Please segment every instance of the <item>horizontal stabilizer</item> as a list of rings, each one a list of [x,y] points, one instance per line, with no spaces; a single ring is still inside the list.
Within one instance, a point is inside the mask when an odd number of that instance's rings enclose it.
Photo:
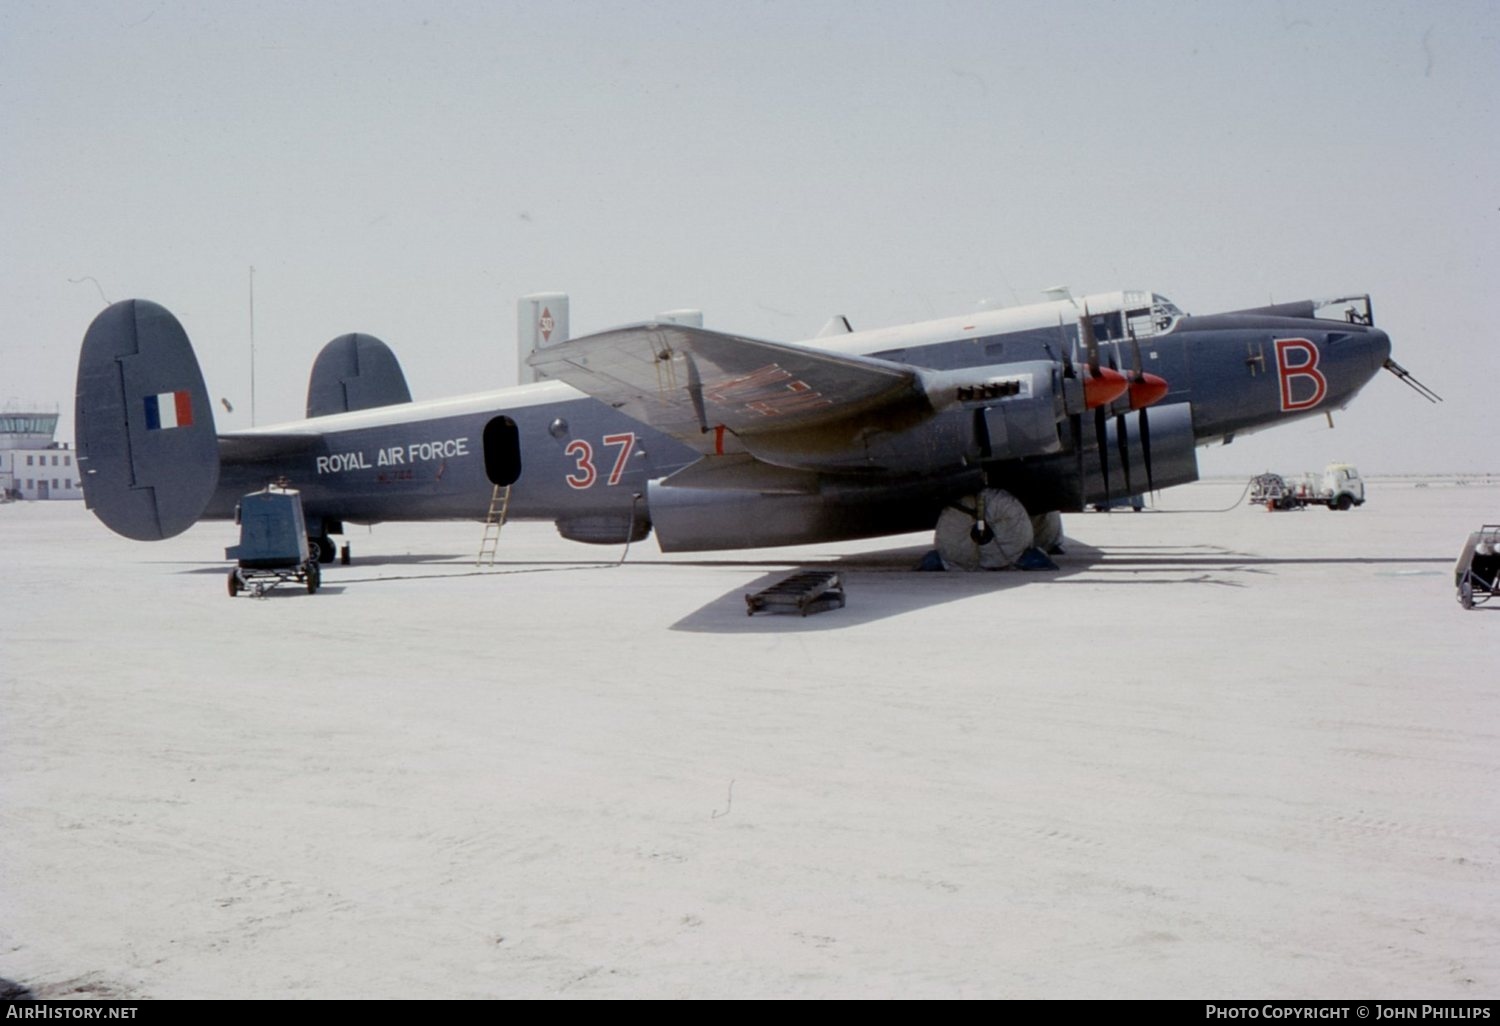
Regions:
[[[367,334],[352,333],[335,338],[325,345],[314,362],[309,381],[306,413],[311,418],[411,402],[411,394],[398,361],[391,349],[379,339]]]
[[[802,430],[866,415],[878,408],[927,404],[916,369],[882,360],[746,338],[683,325],[652,323],[602,332],[537,351],[528,360],[533,367],[709,454],[723,451],[723,431],[746,438]]]
[[[286,458],[310,451],[319,445],[322,435],[315,433],[274,433],[261,430],[251,429],[243,432],[230,432],[219,435],[219,454],[222,464],[236,464]]]
[[[126,300],[107,307],[91,324],[83,341],[77,375],[75,412],[78,458],[86,504],[113,531],[136,540],[157,540],[178,534],[197,521],[213,495],[219,473],[218,446],[210,401],[199,366],[182,325],[162,306],[143,300]]]

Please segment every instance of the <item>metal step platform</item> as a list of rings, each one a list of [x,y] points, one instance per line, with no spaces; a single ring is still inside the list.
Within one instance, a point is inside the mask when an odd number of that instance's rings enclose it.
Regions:
[[[760,611],[797,612],[803,616],[845,606],[845,594],[840,576],[836,571],[802,570],[759,592],[745,595],[748,616]]]

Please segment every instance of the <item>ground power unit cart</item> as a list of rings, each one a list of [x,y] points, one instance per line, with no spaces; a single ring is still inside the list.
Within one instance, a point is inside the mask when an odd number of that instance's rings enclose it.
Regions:
[[[228,594],[234,598],[241,590],[252,589],[258,598],[281,583],[303,584],[309,594],[315,593],[320,585],[319,564],[309,545],[299,491],[274,485],[243,497],[236,509],[236,520],[240,527],[240,545],[226,548],[226,558],[238,562],[228,576]]]

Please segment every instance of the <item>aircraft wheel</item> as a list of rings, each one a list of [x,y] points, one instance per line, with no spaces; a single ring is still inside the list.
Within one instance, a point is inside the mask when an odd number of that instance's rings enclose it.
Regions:
[[[229,597],[233,598],[236,597],[242,586],[238,576],[238,570],[230,570],[228,577],[227,588]]]
[[[943,509],[935,533],[935,546],[946,568],[964,570],[999,569],[1011,566],[1033,543],[1034,537],[1031,518],[1020,501],[1009,493],[998,489],[985,489],[976,495],[968,496]]]
[[[309,539],[311,547],[315,550],[317,563],[328,564],[335,560],[337,552],[336,547],[331,538],[325,535]]]
[[[1033,544],[1039,549],[1050,554],[1059,553],[1064,536],[1061,514],[1057,511],[1050,511],[1030,518],[1033,532]]]

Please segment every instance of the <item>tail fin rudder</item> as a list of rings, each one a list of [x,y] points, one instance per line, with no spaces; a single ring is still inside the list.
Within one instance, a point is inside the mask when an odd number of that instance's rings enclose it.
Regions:
[[[311,418],[410,402],[411,394],[398,361],[391,349],[381,340],[370,335],[354,333],[334,338],[319,352],[310,375],[307,399],[307,416]]]
[[[90,325],[81,347],[76,386],[75,425],[78,459],[86,505],[113,531],[136,540],[159,540],[181,533],[198,520],[212,497],[219,477],[218,444],[209,396],[195,355],[181,323],[165,308],[144,300],[126,300],[107,307]]]

